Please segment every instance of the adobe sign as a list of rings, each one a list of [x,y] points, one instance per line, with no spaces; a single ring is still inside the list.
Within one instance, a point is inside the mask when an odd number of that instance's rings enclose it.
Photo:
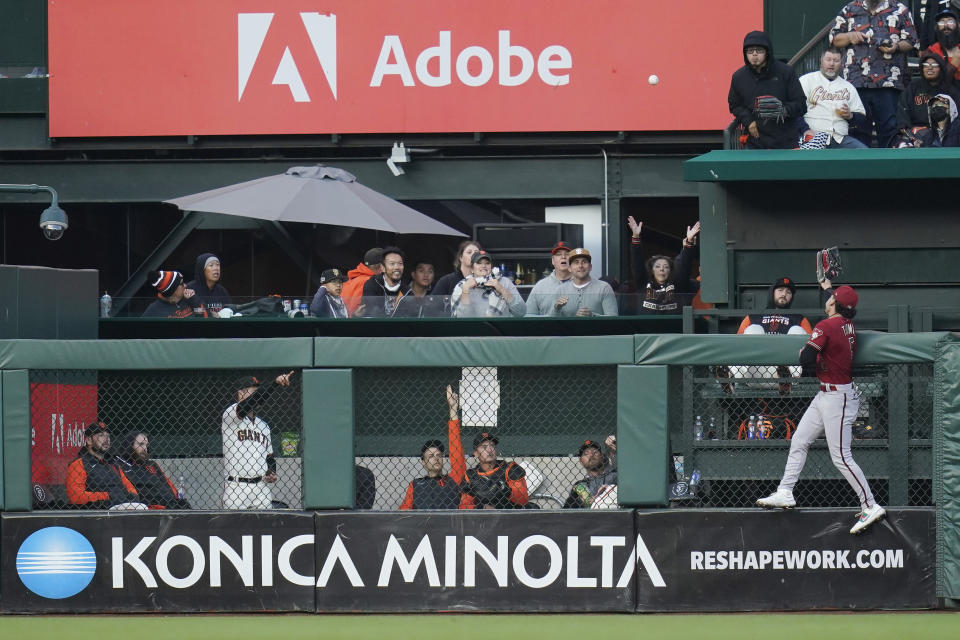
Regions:
[[[731,119],[725,103],[731,73],[742,64],[742,35],[762,23],[762,0],[732,0],[696,3],[691,9],[649,0],[597,0],[587,3],[570,0],[487,0],[475,2],[436,0],[171,0],[160,4],[136,0],[49,0],[50,132],[51,137],[511,131],[694,130],[722,129]],[[659,76],[658,85],[647,82],[650,75]]]

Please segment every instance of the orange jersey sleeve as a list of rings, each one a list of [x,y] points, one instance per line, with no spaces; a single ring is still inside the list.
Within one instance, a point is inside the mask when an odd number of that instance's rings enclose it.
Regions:
[[[507,468],[506,481],[511,490],[510,501],[519,506],[523,506],[527,504],[529,500],[528,491],[525,474],[519,466],[513,463]],[[519,473],[515,472],[519,469]]]
[[[68,467],[65,482],[65,487],[68,499],[71,504],[86,504],[99,501],[104,501],[109,499],[109,493],[105,492],[91,492],[86,489],[87,474],[82,461],[78,458],[71,462]]]
[[[400,506],[400,510],[412,510],[414,507],[414,492],[413,483],[411,482],[408,486],[405,496]]]
[[[462,484],[466,475],[466,460],[461,437],[461,420],[450,420],[448,423],[448,444],[450,464],[451,470],[450,475],[458,484]]]
[[[743,334],[747,327],[751,325],[749,315],[744,317],[738,329],[737,334]]]
[[[804,317],[801,322],[801,327],[809,336],[812,332],[812,328],[808,320]]]

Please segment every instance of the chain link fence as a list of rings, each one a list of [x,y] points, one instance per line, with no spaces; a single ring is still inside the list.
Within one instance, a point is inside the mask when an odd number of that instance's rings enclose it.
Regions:
[[[151,508],[302,508],[302,470],[300,457],[302,425],[300,376],[295,372],[285,387],[275,383],[276,378],[288,371],[214,370],[171,371],[155,370],[34,370],[30,371],[32,472],[37,508],[136,508],[143,503]],[[260,393],[249,398],[244,406],[255,412],[244,419],[236,416],[237,394],[246,395],[258,388]]]
[[[375,509],[388,510],[400,508],[412,480],[429,474],[421,450],[427,441],[440,440],[447,454],[442,473],[452,472],[447,426],[450,415],[446,389],[449,384],[456,397],[462,422],[460,437],[468,468],[479,465],[473,441],[483,432],[497,439],[497,458],[523,467],[529,507],[560,508],[567,500],[573,487],[587,475],[578,451],[587,439],[597,442],[606,454],[605,439],[616,432],[616,366],[574,366],[566,367],[494,367],[360,368],[355,370],[356,418],[355,450],[358,463],[371,471],[376,481]]]
[[[791,436],[820,386],[815,378],[801,377],[798,366],[759,366],[717,365],[680,367],[680,383],[674,387],[671,439],[676,479],[687,484],[696,476],[695,489],[675,502],[677,506],[748,507],[777,488],[786,461]],[[930,453],[931,449],[933,364],[897,364],[860,367],[854,371],[854,384],[861,402],[853,428],[852,453],[866,475],[877,500],[883,504],[932,505]],[[833,465],[824,438],[813,443],[803,471],[794,492],[798,505],[809,507],[858,506],[855,494]]]

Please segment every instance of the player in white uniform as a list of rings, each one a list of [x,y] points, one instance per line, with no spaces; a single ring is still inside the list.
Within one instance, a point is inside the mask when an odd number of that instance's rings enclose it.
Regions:
[[[294,371],[276,377],[273,384],[263,387],[255,377],[247,376],[237,381],[236,402],[227,407],[222,416],[222,431],[225,480],[222,506],[226,509],[270,509],[272,505],[272,494],[269,485],[277,481],[276,465],[273,455],[270,426],[254,414],[257,408],[277,386],[288,386]]]

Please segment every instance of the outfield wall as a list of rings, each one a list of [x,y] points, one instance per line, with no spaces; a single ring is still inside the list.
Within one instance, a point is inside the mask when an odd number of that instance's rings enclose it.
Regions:
[[[575,371],[578,365],[605,365],[617,368],[617,424],[621,505],[655,507],[668,505],[667,467],[671,448],[671,423],[685,399],[672,393],[679,367],[724,362],[764,365],[792,362],[804,340],[791,336],[643,336],[580,338],[522,338],[342,339],[67,341],[0,341],[0,415],[2,419],[0,494],[6,519],[31,510],[29,372],[38,369],[158,370],[295,369],[302,371],[302,505],[309,510],[348,509],[354,507],[353,458],[357,393],[353,374],[360,367],[495,366],[533,365]],[[932,396],[932,441],[924,445],[932,451],[931,477],[936,525],[935,598],[960,598],[960,480],[954,470],[960,468],[960,341],[953,333],[878,334],[866,332],[861,336],[856,365],[895,365],[901,363],[933,363]],[[687,531],[710,528],[711,518],[722,517],[728,528],[733,510],[718,512],[696,509],[698,526],[687,524]],[[877,473],[897,473],[899,454],[892,448]],[[839,509],[828,529],[842,532],[853,512]],[[121,514],[82,514],[86,518],[156,517]],[[0,553],[9,553],[13,538],[3,537]],[[907,606],[913,599],[891,600],[882,606]],[[678,599],[658,610],[682,609]],[[529,514],[499,514],[499,518],[527,518]],[[693,583],[710,583],[705,572]],[[773,452],[781,469],[783,452]],[[397,514],[376,514],[398,522]],[[664,517],[674,518],[677,511],[663,511]],[[12,574],[4,568],[4,585]],[[757,607],[774,607],[774,599]],[[550,514],[561,519],[576,514]],[[219,512],[218,519],[236,517]]]
[[[847,532],[853,520],[849,510],[746,511],[666,510],[648,511],[351,513],[347,512],[3,514],[0,524],[0,611],[5,613],[228,612],[262,611],[369,612],[471,611],[620,612],[911,609],[936,607],[934,513],[930,508],[891,509],[887,519],[856,538]]]

